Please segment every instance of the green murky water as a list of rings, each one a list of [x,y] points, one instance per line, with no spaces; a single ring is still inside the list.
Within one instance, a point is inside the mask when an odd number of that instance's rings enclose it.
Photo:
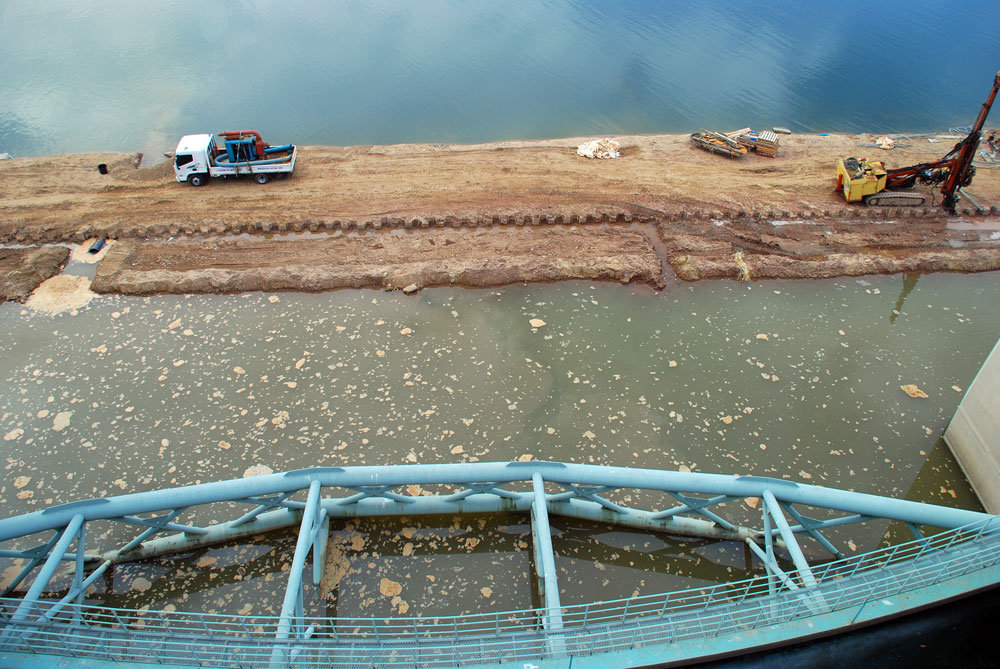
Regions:
[[[1000,313],[995,309],[1000,273],[752,283],[717,282],[677,286],[658,294],[642,287],[579,283],[509,287],[497,290],[432,289],[413,296],[369,291],[221,296],[101,297],[74,315],[44,316],[11,304],[1,306],[0,374],[6,390],[0,399],[0,447],[5,464],[0,496],[7,516],[63,501],[241,476],[252,464],[283,470],[312,466],[538,459],[786,477],[818,484],[973,508],[978,504],[940,438],[962,395],[1000,333]],[[349,569],[331,606],[344,615],[397,613],[377,594],[380,577],[403,580],[411,614],[454,612],[447,596],[464,596],[467,609],[530,607],[530,534],[523,518],[442,520],[401,536],[406,521],[341,527]],[[636,534],[554,519],[565,603],[594,598],[594,582],[604,598],[676,587],[676,571],[707,581],[739,577],[747,567],[742,549]],[[117,568],[112,585],[101,586],[105,601],[158,606],[184,589],[178,609],[202,603],[216,610],[239,610],[253,588],[268,589],[291,553],[280,556],[261,543]],[[858,536],[859,551],[876,547],[885,528]],[[930,398],[911,399],[899,387],[913,382]],[[258,602],[252,613],[274,612],[274,606]],[[133,588],[137,577],[154,585],[139,592]],[[362,536],[364,548],[349,549],[354,536]],[[681,555],[670,569],[662,564],[668,555]]]

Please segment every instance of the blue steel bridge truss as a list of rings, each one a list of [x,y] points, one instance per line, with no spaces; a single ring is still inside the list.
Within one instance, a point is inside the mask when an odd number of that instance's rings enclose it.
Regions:
[[[0,597],[0,658],[15,666],[43,666],[58,655],[123,663],[138,662],[235,667],[467,666],[471,665],[628,666],[728,654],[818,633],[830,633],[1000,584],[1000,519],[988,514],[756,476],[738,476],[546,462],[324,467],[67,503],[0,521],[0,555],[22,566]],[[540,608],[442,617],[332,618],[307,614],[303,579],[321,583],[331,519],[473,513],[529,513]],[[761,575],[739,581],[648,596],[570,606],[561,605],[549,519],[551,514],[651,531],[745,544],[763,567]],[[116,609],[84,604],[85,593],[113,564],[188,551],[278,529],[299,528],[279,617]],[[834,528],[882,520],[905,522],[914,540],[847,557],[830,537]],[[136,534],[112,549],[87,551],[87,526],[96,522],[135,528]],[[198,511],[219,503],[246,509],[227,523],[197,524]],[[73,584],[61,599],[44,596],[54,576],[71,572]],[[652,508],[639,508],[611,500],[623,491],[662,501]],[[808,542],[829,556],[809,564],[801,542]],[[760,526],[746,525],[747,500],[760,511]],[[405,493],[413,485],[421,485],[422,495]]]

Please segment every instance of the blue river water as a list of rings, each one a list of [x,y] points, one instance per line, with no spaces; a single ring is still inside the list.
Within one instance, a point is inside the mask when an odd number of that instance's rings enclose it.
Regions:
[[[168,151],[183,133],[252,127],[277,142],[344,145],[410,142],[469,142],[601,134],[683,132],[703,127],[786,126],[798,132],[939,130],[973,121],[1000,61],[1000,12],[989,2],[807,3],[772,0],[752,3],[628,1],[624,2],[383,0],[378,2],[200,3],[155,0],[91,3],[55,0],[0,3],[0,151],[22,156],[98,150]]]

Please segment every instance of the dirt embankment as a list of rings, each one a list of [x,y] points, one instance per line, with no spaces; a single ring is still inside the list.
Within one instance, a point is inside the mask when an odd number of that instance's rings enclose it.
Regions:
[[[95,289],[132,293],[270,289],[321,290],[342,286],[471,285],[582,278],[663,283],[662,265],[688,280],[737,276],[733,254],[741,251],[752,277],[819,277],[877,272],[1000,269],[1000,170],[980,170],[969,192],[988,209],[984,214],[966,204],[961,217],[946,216],[940,207],[874,209],[845,203],[832,189],[837,157],[852,155],[883,159],[891,166],[909,165],[943,156],[956,140],[948,137],[935,144],[916,137],[890,152],[858,145],[873,142],[872,136],[785,136],[776,159],[752,154],[736,160],[702,152],[683,135],[620,137],[622,158],[606,161],[582,159],[574,151],[583,138],[461,146],[421,145],[301,148],[295,176],[261,186],[249,180],[213,182],[199,189],[174,182],[169,163],[138,170],[138,155],[94,154],[0,161],[0,244],[67,243],[102,235],[123,240],[101,265]],[[107,176],[97,172],[99,162],[110,166]]]
[[[71,250],[65,247],[15,248],[0,248],[0,303],[10,300],[22,302],[45,280],[58,273],[65,264]]]
[[[258,239],[222,240],[214,242],[119,242],[110,250],[92,285],[94,291],[133,294],[188,292],[226,293],[253,290],[323,291],[341,288],[415,289],[438,285],[493,286],[532,281],[554,281],[570,278],[661,284],[661,263],[644,236],[637,232],[605,229],[577,230],[518,230],[430,231],[416,235],[343,236],[308,240],[270,240]]]

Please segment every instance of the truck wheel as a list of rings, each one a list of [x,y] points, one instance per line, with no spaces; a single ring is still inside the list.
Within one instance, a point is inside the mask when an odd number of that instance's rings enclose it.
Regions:
[[[193,174],[188,177],[188,182],[191,186],[196,187],[204,186],[207,181],[207,175],[203,174]]]
[[[269,182],[269,176],[266,174],[259,174],[255,176],[257,183],[261,184],[265,184]]]

